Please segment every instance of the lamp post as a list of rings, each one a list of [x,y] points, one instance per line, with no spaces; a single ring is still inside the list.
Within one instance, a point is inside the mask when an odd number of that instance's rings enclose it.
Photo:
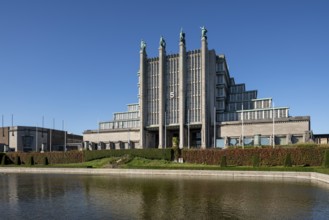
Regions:
[[[166,111],[165,113],[165,120],[164,121],[165,129],[164,133],[165,132],[164,136],[165,140],[165,144],[164,148],[167,148],[167,142],[166,144],[167,140],[167,127],[166,126],[167,122],[166,117],[167,119]]]
[[[190,149],[190,110],[188,110],[188,115],[187,113],[188,117],[188,149]]]

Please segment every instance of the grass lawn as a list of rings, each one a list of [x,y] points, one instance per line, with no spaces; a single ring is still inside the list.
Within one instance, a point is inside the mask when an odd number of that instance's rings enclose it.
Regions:
[[[184,163],[182,164],[169,161],[161,160],[151,160],[140,158],[134,158],[129,162],[120,166],[120,168],[143,169],[177,169],[200,170],[217,170],[240,171],[286,171],[309,172],[319,172],[329,174],[329,169],[324,168],[320,167],[304,167],[300,166],[286,167],[281,166],[269,167],[262,167],[240,166],[233,166],[221,167],[218,165],[193,164],[189,163]]]

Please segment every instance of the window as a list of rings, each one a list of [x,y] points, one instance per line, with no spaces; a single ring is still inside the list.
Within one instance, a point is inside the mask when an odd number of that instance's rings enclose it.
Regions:
[[[217,96],[220,97],[224,97],[225,96],[225,92],[224,88],[217,88]]]
[[[217,109],[221,109],[221,110],[225,109],[225,104],[224,100],[219,100],[221,101],[217,101],[217,106],[216,107]]]
[[[224,84],[224,75],[217,75],[217,84]]]
[[[263,119],[263,111],[257,111],[257,119]]]

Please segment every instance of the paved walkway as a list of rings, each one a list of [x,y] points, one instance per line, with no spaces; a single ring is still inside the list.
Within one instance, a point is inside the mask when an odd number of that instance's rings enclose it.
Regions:
[[[0,167],[0,173],[32,173],[55,174],[99,174],[122,175],[149,175],[172,176],[187,176],[191,177],[196,176],[223,177],[242,177],[273,178],[289,178],[309,180],[329,184],[329,175],[312,172],[290,172],[268,171],[221,171],[199,170],[172,170],[150,169],[105,169],[101,168],[97,169],[89,168],[39,168],[17,167]]]

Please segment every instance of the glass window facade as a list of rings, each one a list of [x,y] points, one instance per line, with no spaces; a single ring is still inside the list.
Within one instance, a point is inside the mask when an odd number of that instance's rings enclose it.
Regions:
[[[187,100],[187,109],[189,109],[190,118],[190,122],[192,123],[201,122],[201,115],[200,117],[201,111],[201,55],[200,50],[195,50],[197,51],[191,51],[187,53],[187,88],[186,86],[187,94],[186,98]]]
[[[166,76],[166,81],[165,79],[166,87],[166,100],[167,98],[166,107],[166,113],[167,121],[166,119],[167,124],[177,124],[179,120],[179,97],[178,93],[179,83],[179,58],[177,54],[176,55],[172,55],[167,57]]]

